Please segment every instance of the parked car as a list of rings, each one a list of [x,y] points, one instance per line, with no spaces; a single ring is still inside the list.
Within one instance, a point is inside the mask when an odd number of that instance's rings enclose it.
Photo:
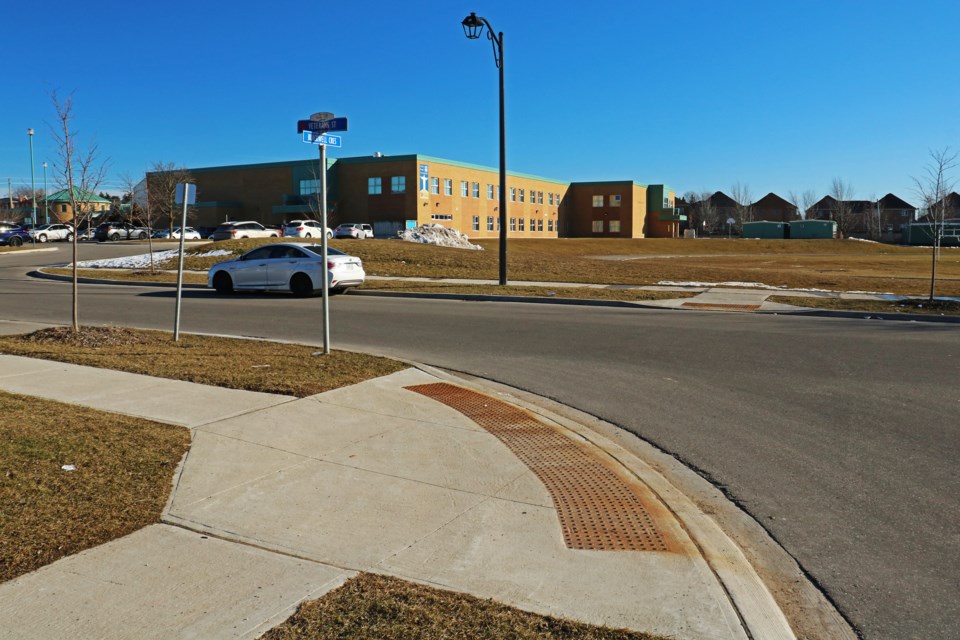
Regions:
[[[374,237],[373,229],[370,224],[350,223],[345,223],[338,226],[333,232],[335,238],[350,238],[361,239]]]
[[[0,221],[0,232],[9,231],[19,229],[21,225],[12,222]]]
[[[95,234],[95,240],[105,240],[114,241],[132,239],[146,240],[148,236],[148,230],[144,227],[127,222],[108,222],[100,224],[96,229]]]
[[[179,239],[181,234],[180,227],[174,227],[172,235],[169,229],[157,230],[152,237],[160,239],[168,239],[172,237],[173,239]],[[200,233],[191,227],[185,227],[184,238],[186,240],[198,240],[202,239]]]
[[[252,238],[279,237],[279,231],[275,229],[270,229],[258,222],[252,221],[239,221],[237,222],[226,222],[222,224],[211,234],[210,239],[217,240]]]
[[[22,246],[26,242],[33,242],[33,239],[28,231],[23,227],[19,227],[14,229],[8,229],[0,231],[0,246],[8,246],[15,247]]]
[[[73,227],[69,225],[60,223],[52,223],[40,225],[30,231],[31,236],[38,242],[43,243],[50,241],[72,241],[74,232]]]
[[[196,229],[200,235],[202,239],[208,239],[218,227],[214,227],[204,226],[202,227],[197,227]]]
[[[327,264],[322,263],[322,246],[292,243],[275,243],[255,248],[236,259],[215,264],[208,272],[208,287],[223,295],[238,290],[268,290],[289,291],[298,296],[309,296],[322,289],[325,272],[330,290],[336,293],[364,284],[365,276],[361,259],[329,247]]]
[[[321,223],[313,220],[294,220],[284,225],[282,234],[284,237],[317,238],[322,237],[323,229]],[[328,238],[333,238],[333,233],[328,227],[325,232]]]
[[[95,241],[96,227],[85,227],[87,228],[82,228],[77,231],[77,240],[81,242],[88,241]]]

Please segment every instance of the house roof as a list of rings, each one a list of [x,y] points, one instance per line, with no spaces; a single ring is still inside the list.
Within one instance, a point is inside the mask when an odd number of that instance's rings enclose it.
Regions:
[[[796,210],[797,207],[785,199],[770,191],[767,195],[753,203],[752,206],[756,208],[767,209],[789,209]]]
[[[879,200],[882,209],[901,209],[916,210],[916,207],[908,203],[892,193],[888,193]]]
[[[709,200],[714,207],[725,208],[732,208],[738,206],[735,200],[721,191],[716,192],[710,196]]]
[[[78,202],[89,203],[111,203],[111,200],[102,197],[90,192],[81,190],[79,187],[73,187],[74,200]],[[66,203],[71,201],[68,188],[51,194],[47,199],[48,202],[62,202]]]

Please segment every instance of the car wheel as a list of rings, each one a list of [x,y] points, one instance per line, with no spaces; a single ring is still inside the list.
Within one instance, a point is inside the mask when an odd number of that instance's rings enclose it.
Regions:
[[[115,233],[109,236],[109,240],[112,241],[118,241],[120,238],[119,234]]]
[[[274,233],[269,236],[274,238],[279,237],[278,234]]]
[[[328,239],[333,239],[333,237],[334,237],[332,232],[329,232],[326,234]]]
[[[41,234],[37,236],[37,241],[41,243],[43,243],[47,242],[47,237],[45,234]]]
[[[313,236],[309,233],[306,233],[304,237],[306,238],[310,238]]]
[[[219,272],[214,277],[213,283],[216,293],[220,295],[227,295],[233,293],[233,286],[231,276],[224,272]]]
[[[23,239],[17,236],[14,236],[9,239],[9,245],[13,247],[15,247],[22,246],[23,242]]]
[[[290,289],[293,294],[298,297],[307,297],[313,294],[313,287],[312,282],[309,276],[303,273],[297,273],[290,279]]]
[[[143,240],[147,239],[147,234],[144,232],[142,232],[137,236],[139,240]]]
[[[68,233],[66,237],[66,242],[70,243],[71,242],[72,242],[74,237],[72,233]]]

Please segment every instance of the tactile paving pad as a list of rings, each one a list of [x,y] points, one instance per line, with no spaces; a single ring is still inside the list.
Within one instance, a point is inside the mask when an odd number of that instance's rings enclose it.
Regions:
[[[671,551],[671,546],[656,524],[641,496],[644,486],[632,486],[622,478],[586,447],[523,410],[489,396],[447,383],[435,383],[405,388],[439,401],[462,413],[502,441],[544,484],[551,496],[558,514],[566,546],[573,549],[632,551]]]

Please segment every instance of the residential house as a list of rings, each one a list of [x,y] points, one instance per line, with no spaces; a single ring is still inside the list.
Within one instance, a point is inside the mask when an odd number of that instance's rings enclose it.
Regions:
[[[783,198],[771,192],[751,205],[753,213],[753,219],[760,221],[783,222],[789,222],[793,220],[799,219],[797,207]]]

